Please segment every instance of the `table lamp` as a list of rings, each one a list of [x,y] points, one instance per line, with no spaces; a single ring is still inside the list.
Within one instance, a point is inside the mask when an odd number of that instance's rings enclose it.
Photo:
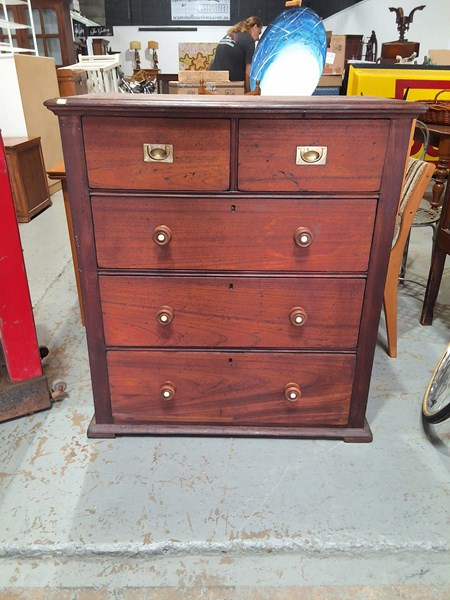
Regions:
[[[130,44],[130,50],[134,50],[134,54],[135,68],[139,70],[141,68],[140,65],[140,58],[139,51],[141,48],[141,42],[139,41],[131,41]]]
[[[158,42],[154,41],[149,41],[148,44],[148,49],[152,50],[153,68],[158,69],[158,58],[156,50],[160,48]]]

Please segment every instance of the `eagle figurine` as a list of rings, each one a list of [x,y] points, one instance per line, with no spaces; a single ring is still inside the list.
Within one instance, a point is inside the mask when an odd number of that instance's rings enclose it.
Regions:
[[[413,21],[413,16],[416,11],[424,9],[426,5],[422,5],[415,8],[410,12],[408,16],[404,16],[404,12],[402,7],[395,8],[393,7],[389,7],[389,11],[396,13],[396,22],[398,31],[400,36],[398,41],[405,41],[405,32],[409,30],[409,26]]]

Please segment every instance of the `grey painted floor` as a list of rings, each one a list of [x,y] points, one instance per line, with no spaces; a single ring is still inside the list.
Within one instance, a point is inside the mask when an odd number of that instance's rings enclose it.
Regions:
[[[311,440],[133,437],[104,440],[87,440],[86,430],[93,411],[84,329],[81,324],[61,193],[57,193],[52,207],[20,228],[39,342],[48,346],[51,354],[43,363],[50,383],[60,378],[68,384],[68,395],[48,411],[0,424],[0,598],[88,599],[119,598],[309,599],[450,598],[450,421],[426,430],[421,421],[420,404],[431,373],[449,338],[450,283],[446,271],[432,328],[419,326],[423,286],[407,282],[399,292],[399,358],[390,360],[385,351],[385,328],[381,321],[367,417],[374,434],[373,444],[347,444],[335,441]],[[431,244],[431,229],[413,230],[407,277],[422,284],[426,282]]]

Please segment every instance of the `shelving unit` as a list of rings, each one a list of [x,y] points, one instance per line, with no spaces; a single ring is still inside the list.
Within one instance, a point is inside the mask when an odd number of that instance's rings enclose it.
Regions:
[[[18,53],[25,53],[39,56],[32,13],[31,0],[0,0],[0,30],[6,30],[7,37],[8,41],[0,41],[0,56],[9,56]],[[14,35],[11,33],[19,29],[26,29],[30,32],[33,42],[33,48],[21,47],[15,44]],[[27,8],[28,23],[19,23],[11,20],[8,10],[8,6],[22,6]]]

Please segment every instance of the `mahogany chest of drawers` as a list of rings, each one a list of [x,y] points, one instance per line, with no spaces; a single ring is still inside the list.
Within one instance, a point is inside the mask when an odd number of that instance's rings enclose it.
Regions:
[[[88,436],[112,437],[118,434],[188,434],[342,438],[346,441],[371,441],[371,433],[365,415],[387,264],[413,119],[418,111],[414,103],[366,98],[323,97],[303,98],[195,96],[86,95],[45,103],[59,116],[82,288],[95,409]]]

